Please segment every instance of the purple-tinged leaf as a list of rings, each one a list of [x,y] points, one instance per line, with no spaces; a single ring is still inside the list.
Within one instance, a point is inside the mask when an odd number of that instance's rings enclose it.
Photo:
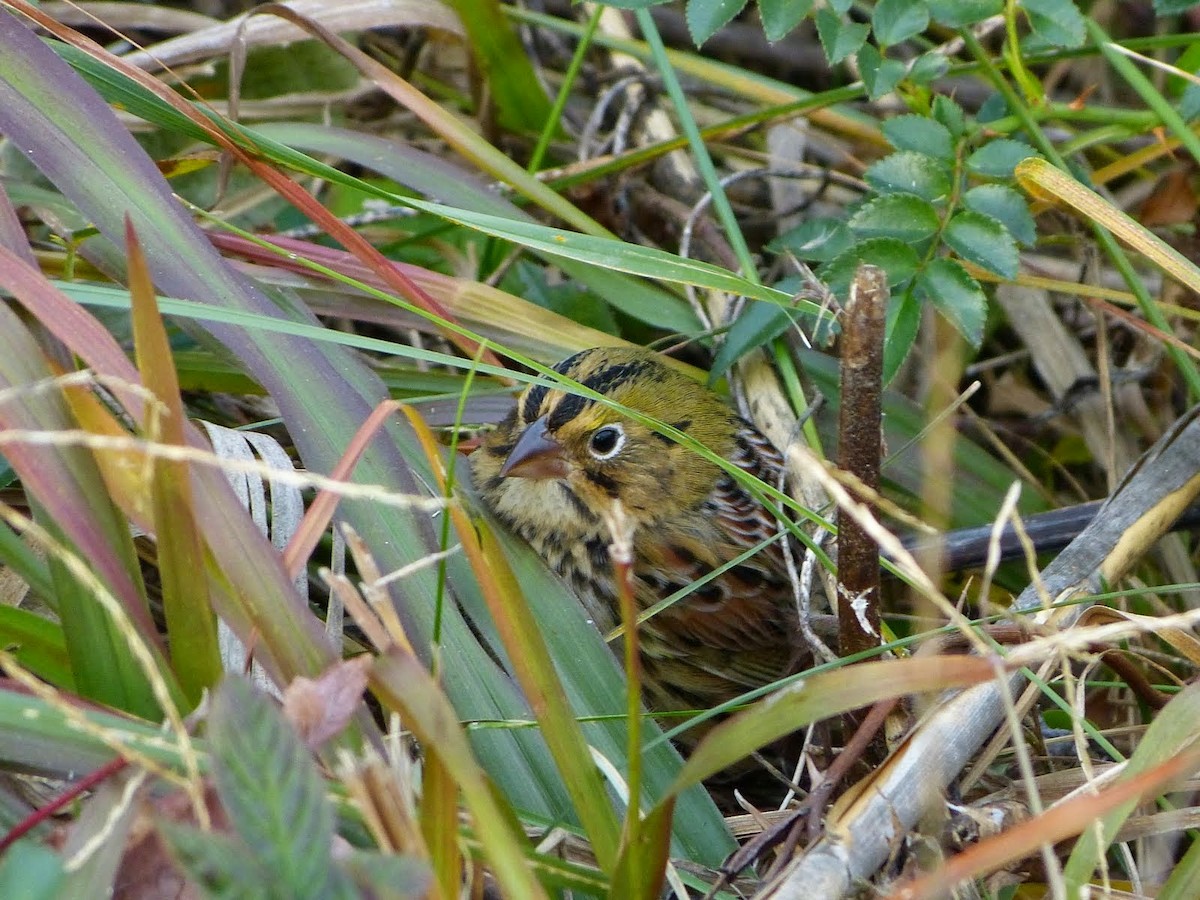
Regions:
[[[223,473],[212,468],[196,466],[192,473],[198,516],[206,536],[212,559],[209,566],[220,572],[217,609],[241,635],[259,634],[259,658],[278,679],[285,681],[297,672],[318,672],[333,659],[320,628],[283,573],[276,553],[259,533],[234,496]],[[5,287],[66,346],[111,385],[141,383],[137,372],[110,334],[96,320],[50,285],[38,271],[22,264],[0,248],[0,270]],[[141,402],[134,393],[113,388],[135,419],[141,419]],[[200,449],[208,445],[189,425],[189,443]],[[148,530],[153,527],[149,518],[141,518],[138,523]],[[136,509],[126,509],[126,514],[137,518]]]
[[[120,604],[144,642],[157,647],[156,633],[147,608],[128,525],[109,500],[102,477],[89,451],[81,446],[48,446],[34,442],[42,434],[71,432],[78,428],[59,390],[47,386],[53,374],[31,334],[10,308],[0,303],[0,393],[0,449],[19,475],[24,489],[40,508],[42,522],[67,543],[68,548],[83,558]],[[145,674],[134,661],[128,641],[88,588],[77,580],[52,553],[49,559],[55,587],[57,600],[77,685],[86,697],[154,719],[158,711]],[[9,275],[14,265],[22,265],[9,251],[0,249],[0,283],[11,290]]]

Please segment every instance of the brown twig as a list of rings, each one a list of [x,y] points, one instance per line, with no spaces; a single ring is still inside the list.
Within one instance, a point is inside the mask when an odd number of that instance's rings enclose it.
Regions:
[[[882,269],[864,264],[858,268],[843,315],[843,338],[841,364],[841,400],[838,453],[840,466],[872,492],[879,492],[881,454],[882,376],[883,339],[888,297],[886,274]],[[880,642],[880,565],[878,544],[849,516],[840,516],[838,546],[838,610],[841,654],[845,656],[875,649]]]

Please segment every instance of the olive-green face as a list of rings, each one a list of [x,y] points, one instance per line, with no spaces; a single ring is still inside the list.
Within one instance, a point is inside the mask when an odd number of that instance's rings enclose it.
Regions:
[[[536,501],[534,490],[561,497],[564,487],[573,502],[600,516],[615,498],[642,524],[654,521],[661,513],[689,508],[708,494],[718,474],[717,467],[670,439],[602,402],[542,385],[532,385],[521,397],[514,415],[484,448],[496,460],[504,458],[496,473],[500,478],[542,481],[546,488],[522,487],[532,501]],[[658,361],[652,354],[643,351],[602,348],[580,352],[556,365],[555,370],[619,404],[665,422],[695,438],[721,456],[729,454],[737,427],[737,417],[718,397],[693,380]],[[491,464],[477,464],[477,468],[491,469]]]

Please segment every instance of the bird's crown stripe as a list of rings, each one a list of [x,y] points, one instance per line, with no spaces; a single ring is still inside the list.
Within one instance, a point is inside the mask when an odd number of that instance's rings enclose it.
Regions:
[[[548,387],[543,384],[535,384],[529,390],[525,397],[522,407],[522,418],[525,423],[529,423],[535,420],[538,416],[538,412],[543,401],[548,392]]]

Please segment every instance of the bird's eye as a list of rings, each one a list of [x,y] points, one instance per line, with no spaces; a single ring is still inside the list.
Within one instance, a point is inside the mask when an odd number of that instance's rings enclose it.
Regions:
[[[590,437],[589,448],[591,453],[596,459],[605,460],[612,458],[623,448],[625,441],[625,434],[620,425],[612,424],[597,429]]]

